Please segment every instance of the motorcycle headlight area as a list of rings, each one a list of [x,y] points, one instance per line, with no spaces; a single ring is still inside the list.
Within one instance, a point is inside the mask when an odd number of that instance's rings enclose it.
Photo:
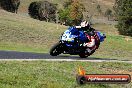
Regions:
[[[74,40],[77,36],[75,35],[71,35],[70,31],[66,30],[68,31],[65,31],[61,38],[62,41],[74,42]]]

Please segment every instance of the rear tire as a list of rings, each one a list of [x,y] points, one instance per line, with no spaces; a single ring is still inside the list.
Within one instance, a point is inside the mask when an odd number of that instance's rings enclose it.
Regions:
[[[79,56],[82,58],[86,58],[90,55],[88,55],[84,53],[80,53]]]
[[[52,56],[56,56],[62,53],[61,49],[62,51],[61,42],[60,44],[59,42],[55,44],[50,50],[50,55]]]

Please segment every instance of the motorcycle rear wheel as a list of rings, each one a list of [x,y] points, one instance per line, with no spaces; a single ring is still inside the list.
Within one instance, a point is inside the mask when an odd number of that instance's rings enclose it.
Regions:
[[[82,58],[86,58],[90,55],[88,55],[84,53],[80,53],[79,56]]]

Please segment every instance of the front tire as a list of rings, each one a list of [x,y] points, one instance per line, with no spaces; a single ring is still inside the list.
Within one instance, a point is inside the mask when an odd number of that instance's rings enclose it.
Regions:
[[[50,55],[52,56],[56,56],[62,53],[61,52],[60,50],[62,50],[61,47],[61,43],[59,42],[55,44],[50,50]]]

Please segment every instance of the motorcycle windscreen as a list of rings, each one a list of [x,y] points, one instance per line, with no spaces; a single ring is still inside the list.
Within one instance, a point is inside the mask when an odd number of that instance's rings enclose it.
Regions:
[[[76,38],[78,36],[73,34],[75,34],[75,32],[74,30],[73,32],[74,28],[70,28],[66,30],[63,34],[61,38],[62,41],[65,41],[74,42],[74,38]]]

